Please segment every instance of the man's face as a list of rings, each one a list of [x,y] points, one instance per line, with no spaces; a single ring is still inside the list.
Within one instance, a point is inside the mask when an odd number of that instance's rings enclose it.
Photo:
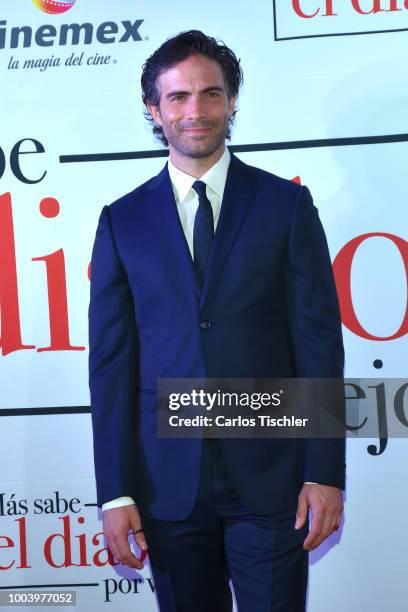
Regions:
[[[228,98],[221,66],[215,61],[206,58],[200,55],[193,55],[160,74],[157,83],[160,95],[159,107],[148,104],[149,110],[156,124],[160,125],[169,143],[170,152],[193,158],[202,158],[210,156],[217,151],[224,148],[224,144],[228,128],[228,121],[234,110],[235,98]]]

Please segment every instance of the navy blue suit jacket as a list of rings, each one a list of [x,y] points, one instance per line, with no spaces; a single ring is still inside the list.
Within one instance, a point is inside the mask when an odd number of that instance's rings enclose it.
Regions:
[[[144,513],[159,519],[176,520],[186,518],[193,506],[198,489],[202,439],[159,439],[156,435],[156,378],[204,378],[342,377],[343,373],[343,349],[338,302],[325,235],[308,188],[245,164],[232,154],[219,220],[203,290],[196,280],[193,264],[177,211],[167,167],[150,180],[101,211],[92,257],[91,294],[89,313],[90,347],[89,370],[98,505],[123,495],[131,495]],[[244,504],[253,512],[267,514],[296,508],[299,491],[305,479],[344,488],[344,440],[268,439],[220,439],[223,455],[232,480]],[[201,320],[211,321],[211,327],[201,328]]]

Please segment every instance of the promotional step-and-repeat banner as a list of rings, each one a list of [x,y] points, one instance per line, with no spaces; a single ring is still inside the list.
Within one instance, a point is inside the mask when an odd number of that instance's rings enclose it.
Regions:
[[[192,3],[185,0],[154,3],[143,0],[70,0],[20,0],[1,4],[0,25],[0,307],[1,311],[0,400],[0,588],[4,589],[75,590],[78,610],[157,610],[149,565],[138,573],[114,562],[105,545],[95,491],[87,377],[87,310],[89,298],[89,262],[100,209],[160,171],[166,156],[151,153],[160,150],[143,115],[139,81],[143,62],[167,37],[194,27],[225,41],[241,58],[245,79],[231,143],[241,160],[309,186],[325,227],[340,295],[346,353],[346,376],[377,380],[361,392],[377,398],[378,438],[347,439],[348,468],[345,515],[341,530],[310,555],[309,609],[318,612],[384,612],[404,612],[408,602],[406,509],[408,502],[407,440],[389,438],[381,415],[392,409],[394,399],[381,392],[380,379],[403,377],[407,375],[407,279],[408,259],[406,202],[408,80],[406,58],[408,22],[408,0],[270,0]]]

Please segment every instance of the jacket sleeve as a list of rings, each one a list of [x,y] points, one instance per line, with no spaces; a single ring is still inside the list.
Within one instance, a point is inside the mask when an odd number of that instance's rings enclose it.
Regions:
[[[330,257],[325,234],[309,190],[303,186],[298,196],[291,226],[288,250],[288,263],[286,273],[286,293],[288,317],[296,376],[300,378],[322,378],[343,379],[344,359],[340,312]],[[345,488],[345,436],[333,438],[318,438],[304,439],[304,481],[312,481],[341,488]]]
[[[91,280],[89,314],[89,380],[94,448],[94,457],[98,506],[121,496],[134,496],[133,483],[135,471],[135,438],[137,405],[138,341],[134,312],[134,305],[126,274],[118,254],[113,234],[109,208],[105,206],[100,215],[91,259]]]

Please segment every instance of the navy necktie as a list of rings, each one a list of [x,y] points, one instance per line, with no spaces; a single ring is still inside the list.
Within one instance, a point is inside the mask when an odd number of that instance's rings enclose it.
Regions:
[[[203,285],[210,254],[212,242],[214,235],[214,223],[212,207],[210,202],[206,194],[206,184],[202,181],[195,181],[192,186],[198,195],[199,205],[195,216],[193,238],[194,265],[199,281]]]

